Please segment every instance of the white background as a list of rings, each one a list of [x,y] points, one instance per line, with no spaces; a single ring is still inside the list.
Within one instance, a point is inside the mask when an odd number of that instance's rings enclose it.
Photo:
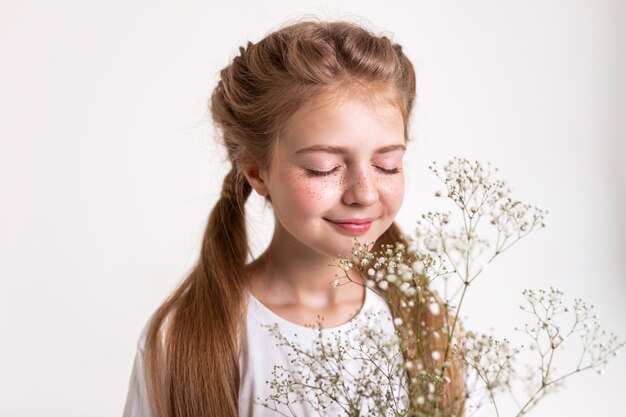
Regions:
[[[346,18],[391,34],[412,60],[417,71],[418,91],[410,149],[405,161],[408,177],[405,204],[397,220],[409,232],[420,213],[439,207],[432,194],[437,187],[426,165],[435,159],[441,165],[456,155],[495,164],[514,190],[514,197],[549,210],[548,228],[528,236],[493,263],[470,291],[465,309],[469,326],[507,336],[522,319],[518,308],[523,288],[560,287],[570,299],[578,296],[596,305],[604,327],[626,337],[626,237],[625,54],[626,5],[617,1],[347,1],[223,1],[23,1],[0,1],[0,416],[114,416],[122,413],[137,337],[149,315],[185,275],[197,256],[207,216],[218,196],[227,165],[215,141],[206,106],[220,70],[248,40],[256,41],[283,22],[307,14],[329,19]],[[623,416],[626,359],[619,355],[603,375],[576,375],[561,394],[545,399],[531,416]],[[254,198],[250,203],[250,231],[257,254],[269,239],[272,216]]]

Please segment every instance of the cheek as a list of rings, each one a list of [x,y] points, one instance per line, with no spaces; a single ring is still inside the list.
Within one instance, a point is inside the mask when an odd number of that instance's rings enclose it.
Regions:
[[[379,194],[380,198],[388,207],[389,211],[395,214],[399,209],[402,204],[405,190],[404,181],[404,174],[399,174],[385,177],[381,177],[377,180],[379,187]]]
[[[301,215],[314,215],[326,210],[333,205],[341,191],[341,183],[336,179],[330,178],[312,178],[303,173],[285,173],[285,186],[283,189],[283,201],[288,202],[285,208]]]

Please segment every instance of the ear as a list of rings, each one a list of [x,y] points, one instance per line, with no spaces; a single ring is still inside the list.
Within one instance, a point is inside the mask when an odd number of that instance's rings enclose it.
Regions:
[[[266,171],[256,168],[247,168],[243,173],[249,183],[256,192],[260,195],[264,197],[269,195],[269,190],[266,181],[267,175]]]

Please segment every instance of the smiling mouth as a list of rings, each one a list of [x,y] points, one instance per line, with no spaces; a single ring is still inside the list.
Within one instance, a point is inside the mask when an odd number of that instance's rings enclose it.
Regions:
[[[349,232],[358,233],[363,233],[369,230],[372,224],[375,219],[371,218],[366,218],[364,219],[352,219],[337,221],[333,221],[325,218],[325,220],[337,227],[341,229]]]

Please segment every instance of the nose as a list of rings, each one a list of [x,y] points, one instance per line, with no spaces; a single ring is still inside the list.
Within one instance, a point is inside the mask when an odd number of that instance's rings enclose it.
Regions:
[[[350,205],[356,205],[369,206],[375,203],[379,197],[378,191],[372,174],[367,167],[359,166],[361,167],[356,167],[347,175],[343,198],[343,203]]]

